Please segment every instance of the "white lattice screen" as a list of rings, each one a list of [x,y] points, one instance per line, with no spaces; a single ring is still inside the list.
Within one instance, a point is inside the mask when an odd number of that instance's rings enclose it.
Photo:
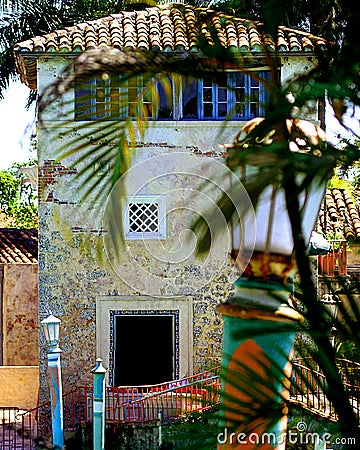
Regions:
[[[152,196],[144,196],[126,197],[125,224],[125,229],[127,239],[156,238],[165,238],[165,198],[162,196]]]
[[[138,232],[142,233],[151,232],[158,232],[159,228],[159,215],[158,213],[159,207],[158,203],[130,203],[128,209],[129,207],[129,232]]]

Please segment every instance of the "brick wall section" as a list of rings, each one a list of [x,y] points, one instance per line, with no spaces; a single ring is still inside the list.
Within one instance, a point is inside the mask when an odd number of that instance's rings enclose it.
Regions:
[[[54,200],[53,191],[47,192],[47,188],[52,185],[55,184],[58,178],[65,175],[75,175],[77,172],[77,170],[68,168],[59,163],[54,160],[45,160],[43,166],[39,170],[39,196],[43,201],[47,202],[51,202]]]

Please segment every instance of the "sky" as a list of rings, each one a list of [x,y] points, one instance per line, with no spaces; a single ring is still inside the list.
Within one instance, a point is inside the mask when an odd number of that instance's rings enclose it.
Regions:
[[[7,170],[13,162],[22,162],[26,161],[30,158],[36,158],[35,152],[30,153],[30,138],[35,129],[34,118],[35,120],[35,108],[34,104],[28,112],[25,107],[27,98],[30,92],[29,88],[20,82],[11,82],[10,86],[4,95],[4,99],[0,101],[0,133],[1,137],[0,152],[0,170]]]

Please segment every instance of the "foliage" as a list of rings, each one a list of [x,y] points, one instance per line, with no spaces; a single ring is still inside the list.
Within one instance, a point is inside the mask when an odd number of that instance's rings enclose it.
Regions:
[[[163,428],[163,442],[160,448],[164,450],[176,448],[176,449],[183,450],[199,449],[206,450],[212,448],[216,448],[216,439],[219,432],[221,431],[218,425],[218,406],[204,411],[197,411],[185,414],[183,417],[175,420],[167,420]]]
[[[4,0],[0,2],[0,100],[3,96],[4,92],[8,86],[10,80],[18,79],[18,75],[16,71],[13,50],[14,45],[19,42],[24,41],[34,36],[41,35],[66,26],[70,26],[77,22],[85,21],[113,13],[118,11],[124,3],[123,1],[109,0],[35,0]],[[30,101],[36,98],[32,95]]]
[[[331,179],[329,181],[327,187],[329,189],[341,189],[346,191],[350,194],[355,204],[356,202],[356,188],[354,185],[354,183],[343,177],[339,176],[339,174],[335,173]]]
[[[253,130],[246,141],[236,142],[229,152],[226,163],[234,171],[246,162],[260,167],[262,178],[247,180],[246,187],[254,205],[264,189],[278,179],[285,191],[287,207],[291,223],[296,259],[299,272],[301,293],[298,300],[302,303],[306,326],[303,331],[309,334],[312,344],[309,352],[326,377],[327,383],[323,388],[336,409],[343,434],[358,434],[358,422],[346,392],[336,363],[335,352],[328,339],[329,326],[335,324],[344,341],[352,342],[356,348],[360,345],[359,325],[360,321],[359,306],[345,284],[342,288],[350,303],[351,317],[347,309],[340,307],[343,322],[336,321],[323,306],[316,301],[317,296],[301,227],[301,211],[297,194],[303,192],[307,185],[320,174],[323,179],[329,179],[338,163],[346,169],[359,158],[358,146],[349,143],[341,149],[321,142],[312,143],[300,127],[294,113],[312,101],[323,101],[327,92],[337,120],[343,124],[343,116],[350,102],[354,105],[360,105],[359,75],[360,55],[359,34],[357,30],[360,14],[348,0],[336,2],[324,1],[321,5],[305,1],[279,3],[269,0],[253,2],[248,15],[265,20],[265,32],[275,36],[280,21],[306,26],[318,31],[334,43],[325,54],[318,54],[319,64],[311,73],[292,79],[287,86],[280,86],[275,76],[268,85],[272,96],[265,121]],[[80,56],[45,93],[40,100],[40,113],[56,99],[72,88],[74,80],[78,78],[85,80],[94,74],[107,76],[113,73],[127,73],[125,80],[143,73],[147,76],[148,85],[144,88],[143,95],[152,88],[153,76],[163,79],[165,74],[174,73],[201,78],[208,74],[215,80],[220,76],[227,64],[233,64],[237,69],[246,72],[243,55],[227,51],[219,44],[211,48],[202,42],[202,55],[184,52],[181,56],[147,52],[126,52],[106,50],[89,52]],[[144,134],[149,121],[139,96],[138,103],[139,111],[134,122],[130,116],[118,123],[116,129],[110,124],[102,124],[99,134],[92,136],[97,143],[89,149],[77,136],[70,144],[70,149],[63,149],[59,156],[63,158],[70,156],[74,158],[74,165],[90,161],[78,175],[77,179],[81,181],[85,198],[94,192],[98,201],[101,195],[106,196],[128,167],[130,162],[129,143],[133,138],[136,126]],[[201,220],[193,226],[199,237],[198,251],[205,252],[209,246],[209,230]],[[101,185],[93,170],[93,163],[105,159],[110,160],[111,178],[103,179]],[[225,197],[218,203],[228,223],[232,220],[234,205]],[[293,153],[289,145],[297,140],[305,142],[305,150],[310,156],[305,164],[303,152]],[[227,3],[219,2],[216,7],[236,9],[236,13],[248,6],[248,1]],[[269,54],[264,50],[266,61],[275,74],[277,66],[276,54]],[[113,140],[115,135],[120,143],[116,153],[107,151],[103,144]],[[279,138],[268,145],[258,145],[275,130]],[[259,417],[252,417],[254,422],[264,418],[264,409],[259,408]],[[289,101],[288,91],[293,93],[294,102]],[[303,175],[301,184],[296,180],[299,173]],[[233,378],[241,385],[241,376]],[[294,127],[286,126],[292,118]]]
[[[8,171],[0,171],[0,202],[1,212],[14,219],[14,228],[37,228],[38,220],[37,214],[38,210],[37,201],[37,192],[29,183],[24,182],[25,176],[24,174],[16,175],[18,169],[34,163],[34,161],[30,161],[27,163],[15,163]]]
[[[18,196],[18,191],[20,180],[15,179],[10,173],[5,171],[0,171],[0,190],[1,198],[0,196],[1,205],[1,209],[5,214],[12,215],[14,211],[17,202]]]

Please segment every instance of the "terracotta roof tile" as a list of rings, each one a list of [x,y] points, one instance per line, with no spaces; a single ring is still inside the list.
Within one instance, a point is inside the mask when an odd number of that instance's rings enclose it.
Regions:
[[[114,48],[118,48],[119,49],[123,47],[123,38],[122,33],[120,27],[120,22],[116,19],[114,19],[110,24],[109,30],[110,32],[110,46]],[[79,39],[82,38],[80,34]]]
[[[237,31],[234,23],[231,19],[227,19],[226,24],[226,31],[228,42],[228,46],[233,47],[238,47]]]
[[[22,229],[0,228],[0,264],[19,263],[37,263],[38,255],[38,232],[34,229]]]
[[[123,11],[118,14],[82,23],[16,44],[14,49],[17,67],[21,80],[31,88],[36,89],[37,83],[36,58],[37,54],[70,53],[78,53],[88,49],[103,47],[113,47],[121,49],[136,49],[166,51],[195,51],[199,49],[199,38],[204,38],[209,45],[213,45],[217,40],[225,47],[234,47],[243,51],[256,52],[264,51],[264,45],[270,50],[275,50],[276,46],[273,40],[268,36],[263,36],[262,27],[260,23],[230,16],[204,8],[197,8],[189,5],[179,4],[169,4],[148,8],[141,11]],[[280,26],[278,35],[277,50],[284,52],[298,52],[313,51],[325,47],[325,41],[308,33],[290,29]]]
[[[335,235],[347,239],[360,239],[360,206],[359,202],[355,202],[349,192],[343,189],[337,189],[333,188],[328,190],[320,211],[317,226],[317,231],[322,234]]]

